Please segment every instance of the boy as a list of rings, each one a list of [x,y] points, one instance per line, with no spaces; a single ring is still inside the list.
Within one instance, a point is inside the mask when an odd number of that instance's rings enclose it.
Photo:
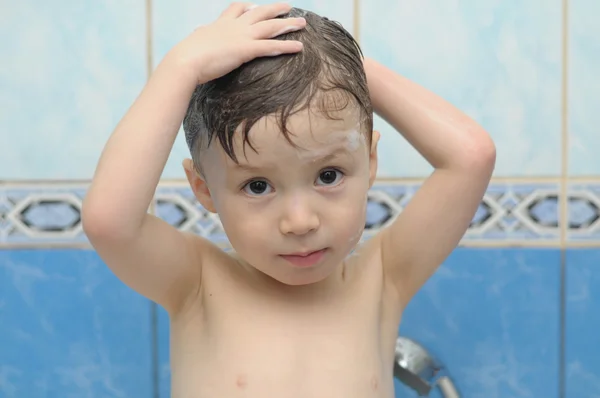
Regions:
[[[458,243],[468,226],[485,191],[495,163],[495,146],[482,128],[446,102],[373,61],[362,59],[357,44],[343,28],[328,20],[281,3],[255,7],[245,3],[234,3],[213,23],[196,30],[168,53],[107,143],[84,206],[84,230],[101,257],[122,281],[168,310],[171,323],[172,397],[289,397],[308,398],[393,397],[392,369],[397,328],[406,304]],[[376,178],[378,133],[372,131],[373,109],[395,127],[436,169],[395,222],[349,256],[364,229],[368,190]],[[193,159],[183,162],[193,192],[207,211],[217,212],[236,255],[228,255],[203,238],[183,233],[146,212],[182,120]]]

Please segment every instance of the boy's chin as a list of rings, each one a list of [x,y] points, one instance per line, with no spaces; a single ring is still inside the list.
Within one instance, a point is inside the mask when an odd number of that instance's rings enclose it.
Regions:
[[[315,284],[323,281],[329,277],[335,270],[327,270],[320,268],[322,269],[300,270],[296,270],[299,272],[293,272],[286,275],[269,275],[274,279],[280,283],[284,285],[291,286],[305,286]]]

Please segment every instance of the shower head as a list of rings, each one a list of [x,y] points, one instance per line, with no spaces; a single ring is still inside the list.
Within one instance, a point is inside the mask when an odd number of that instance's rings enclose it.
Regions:
[[[458,398],[459,396],[451,381],[448,376],[444,366],[428,353],[423,346],[412,340],[404,337],[398,337],[396,342],[394,368],[394,377],[415,391],[421,396],[428,396],[432,389],[438,386],[446,398]]]

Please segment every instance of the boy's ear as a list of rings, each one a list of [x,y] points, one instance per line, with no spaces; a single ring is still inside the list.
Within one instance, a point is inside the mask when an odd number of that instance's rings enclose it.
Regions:
[[[374,183],[377,176],[378,161],[377,148],[378,143],[380,138],[380,133],[377,131],[373,131],[372,136],[370,152],[369,157],[370,163],[369,161],[370,172],[369,170],[370,175],[369,180],[369,187],[372,187],[373,183]]]
[[[209,212],[216,213],[216,212],[210,191],[207,185],[204,177],[198,172],[193,163],[192,159],[185,159],[183,162],[183,167],[185,171],[188,181],[193,192],[195,196],[203,207]]]

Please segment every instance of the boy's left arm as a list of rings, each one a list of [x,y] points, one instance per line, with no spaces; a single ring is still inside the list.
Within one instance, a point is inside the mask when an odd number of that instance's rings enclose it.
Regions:
[[[370,59],[366,59],[364,63],[374,111],[394,127],[435,169],[391,226],[383,230],[374,240],[380,251],[386,279],[395,289],[404,307],[453,250],[466,232],[488,186],[495,164],[495,146],[489,135],[474,121],[447,102],[423,88]]]

